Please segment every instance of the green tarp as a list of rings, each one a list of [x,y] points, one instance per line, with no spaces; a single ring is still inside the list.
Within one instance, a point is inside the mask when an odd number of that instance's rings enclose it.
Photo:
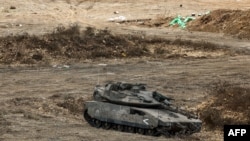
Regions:
[[[180,26],[178,27],[185,28],[186,27],[186,23],[190,21],[195,19],[195,17],[185,17],[177,16],[177,17],[173,19],[170,23],[171,26],[174,25],[178,24]]]

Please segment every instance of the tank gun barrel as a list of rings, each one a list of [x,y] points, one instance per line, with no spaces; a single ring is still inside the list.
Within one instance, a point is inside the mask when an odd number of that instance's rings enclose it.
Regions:
[[[165,96],[156,91],[155,90],[152,94],[154,99],[155,99],[160,102],[164,102],[165,100],[172,101],[170,100],[175,100],[175,99]]]
[[[199,119],[197,118],[199,117],[194,114],[188,113],[188,112],[183,110],[179,108],[174,106],[170,106],[165,104],[162,104],[163,108],[168,110],[174,112],[180,113],[188,117],[188,118]]]

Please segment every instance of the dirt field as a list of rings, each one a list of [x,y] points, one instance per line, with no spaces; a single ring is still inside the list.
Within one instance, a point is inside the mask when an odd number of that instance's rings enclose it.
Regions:
[[[183,0],[152,0],[136,1],[129,0],[125,1],[109,0],[102,1],[74,0],[63,0],[59,1],[51,0],[36,1],[32,0],[12,0],[8,1],[0,1],[0,80],[0,141],[7,141],[23,140],[28,141],[38,140],[45,141],[66,141],[79,140],[86,141],[149,140],[168,140],[172,141],[183,140],[219,141],[223,140],[223,124],[250,124],[250,106],[249,102],[250,94],[250,47],[249,14],[250,2],[246,0],[195,0],[191,1]],[[153,137],[93,128],[82,117],[83,102],[91,98],[95,84],[104,84],[109,81],[118,81],[146,83],[150,90],[156,90],[176,99],[174,103],[183,108],[198,113],[203,123],[202,131],[189,136],[178,136],[169,138],[163,137]],[[196,20],[189,23],[186,29],[168,25],[170,20],[178,15],[189,16],[193,13],[196,13]],[[127,22],[109,22],[110,18],[114,18],[120,16],[126,17]],[[210,11],[210,15],[197,16],[197,15]]]

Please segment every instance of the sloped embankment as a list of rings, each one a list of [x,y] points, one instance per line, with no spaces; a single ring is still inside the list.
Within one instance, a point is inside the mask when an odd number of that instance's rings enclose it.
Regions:
[[[210,100],[203,103],[199,106],[200,115],[202,120],[204,123],[206,128],[210,129],[214,129],[217,128],[222,129],[223,125],[238,124],[250,124],[250,105],[249,101],[250,97],[250,88],[248,88],[241,86],[235,86],[227,82],[219,82],[217,83],[216,83],[214,88],[211,92],[211,96]]]
[[[188,25],[188,29],[192,31],[202,31],[207,32],[224,33],[228,35],[231,35],[241,39],[250,39],[250,10],[243,11],[241,10],[232,10],[221,9],[213,11],[209,14],[203,16],[193,21]]]
[[[187,58],[198,59],[230,55],[236,53],[227,47],[214,44],[204,41],[197,42],[189,41],[177,38],[175,40],[171,40],[159,38],[154,38],[141,35],[133,35],[129,34],[119,35],[112,34],[109,30],[101,30],[89,27],[82,31],[78,25],[75,25],[68,28],[62,27],[58,27],[54,32],[47,34],[38,36],[25,34],[3,37],[0,38],[0,64],[32,64],[49,65],[54,62],[75,63],[90,59],[106,58],[110,59],[117,58],[146,57],[166,59]]]

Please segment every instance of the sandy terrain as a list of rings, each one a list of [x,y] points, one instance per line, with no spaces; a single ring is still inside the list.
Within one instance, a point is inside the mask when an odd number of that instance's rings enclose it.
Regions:
[[[1,0],[0,5],[0,31],[1,35],[0,44],[0,141],[7,141],[23,140],[28,141],[38,140],[45,141],[66,141],[79,140],[86,141],[149,140],[168,140],[172,141],[183,140],[206,140],[210,141],[223,140],[222,125],[230,123],[239,123],[250,124],[250,107],[248,99],[250,92],[250,44],[247,38],[237,38],[236,33],[226,34],[222,29],[226,22],[220,25],[220,31],[206,31],[210,28],[201,28],[197,31],[166,26],[141,26],[138,22],[132,23],[124,23],[109,22],[108,19],[124,15],[128,20],[145,19],[169,19],[178,15],[187,16],[193,13],[203,13],[219,9],[242,10],[248,10],[250,6],[249,0],[195,0],[191,1],[183,0],[159,0],[155,1],[149,0],[128,1],[108,0],[103,1],[73,0],[58,1],[54,0],[13,0],[5,1]],[[188,136],[175,137],[167,138],[163,136],[159,137],[153,137],[93,128],[82,118],[82,108],[84,101],[91,99],[93,89],[96,84],[103,84],[108,81],[140,82],[148,84],[150,90],[156,90],[176,99],[176,105],[198,113],[204,124],[201,132]],[[70,32],[56,31],[54,27],[71,27],[77,23],[81,29]],[[99,29],[108,29],[112,34],[100,31],[84,32],[85,28],[90,26]],[[238,107],[234,102],[234,100],[241,103]],[[217,22],[210,21],[209,26],[213,25]],[[199,26],[199,21],[192,24]],[[248,35],[248,31],[243,34]],[[105,66],[99,64],[108,64]],[[239,94],[241,98],[237,98]]]

